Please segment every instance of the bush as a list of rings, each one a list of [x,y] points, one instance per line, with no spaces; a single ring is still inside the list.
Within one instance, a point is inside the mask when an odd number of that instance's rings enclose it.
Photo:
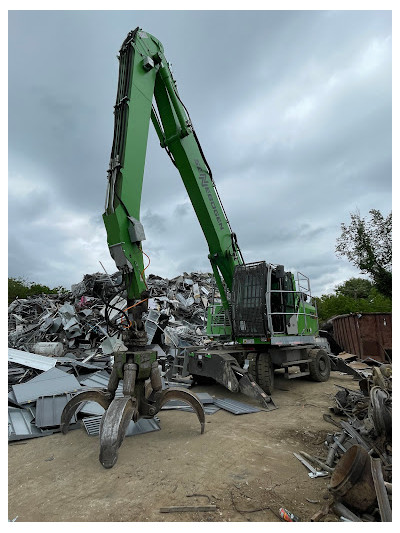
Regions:
[[[333,295],[335,294],[322,295],[320,298],[316,298],[318,314],[320,322],[338,315],[353,313],[382,312],[392,312],[392,303],[391,299],[382,295],[374,287],[370,292],[367,298],[354,298],[340,294]]]
[[[8,305],[17,298],[28,298],[26,297],[42,294],[56,294],[60,292],[63,293],[67,292],[65,288],[61,287],[58,287],[51,289],[47,286],[27,281],[22,278],[8,278]]]

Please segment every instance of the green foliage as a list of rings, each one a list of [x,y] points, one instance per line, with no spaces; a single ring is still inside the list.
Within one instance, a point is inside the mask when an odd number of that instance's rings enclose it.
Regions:
[[[316,298],[319,321],[321,322],[338,315],[353,313],[382,312],[392,312],[392,303],[391,299],[380,294],[375,287],[372,287],[367,297],[363,298],[355,298],[341,293],[324,295],[319,298]]]
[[[351,220],[349,225],[341,224],[342,233],[337,240],[336,250],[337,254],[344,256],[363,273],[370,275],[378,291],[385,296],[391,298],[392,292],[392,212],[385,219],[379,210],[373,209],[369,211],[370,219],[361,218],[360,213],[358,212],[350,214]]]
[[[353,277],[335,288],[335,292],[337,296],[341,295],[356,299],[363,298],[368,298],[374,286],[370,280],[362,278],[355,278]]]
[[[8,278],[8,305],[17,298],[28,298],[26,297],[42,294],[52,294],[63,293],[67,292],[65,288],[61,287],[58,287],[51,289],[47,286],[31,282],[28,282],[22,278]]]

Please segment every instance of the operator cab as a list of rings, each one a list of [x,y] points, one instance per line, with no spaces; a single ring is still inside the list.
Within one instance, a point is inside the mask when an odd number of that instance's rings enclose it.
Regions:
[[[308,335],[317,329],[315,309],[311,304],[306,304],[310,291],[308,278],[303,275],[298,275],[297,290],[294,278],[291,272],[285,272],[283,265],[272,265],[264,261],[236,266],[234,274],[231,298],[231,311],[233,331],[235,338],[251,337],[256,338],[269,338],[273,336]],[[306,279],[307,287],[302,286]]]

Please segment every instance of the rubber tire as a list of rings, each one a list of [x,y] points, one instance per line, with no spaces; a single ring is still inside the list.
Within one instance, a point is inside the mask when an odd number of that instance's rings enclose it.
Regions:
[[[329,357],[326,351],[319,348],[309,349],[308,357],[312,359],[309,364],[310,374],[310,379],[317,382],[324,382],[329,380],[331,367]]]
[[[249,361],[249,366],[248,370],[257,383],[263,390],[263,391],[269,395],[271,395],[274,388],[274,370],[270,354],[265,352],[266,353],[260,353],[253,359]]]

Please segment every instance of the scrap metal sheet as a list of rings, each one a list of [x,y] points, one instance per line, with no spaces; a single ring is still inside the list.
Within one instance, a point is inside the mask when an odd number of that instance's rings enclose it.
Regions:
[[[105,410],[101,405],[94,401],[88,401],[81,404],[81,406],[82,406],[80,410],[81,413],[87,415],[101,415],[103,414]]]
[[[125,436],[132,436],[144,433],[160,430],[160,426],[157,420],[154,418],[152,419],[139,419],[136,423],[131,420],[126,431]],[[97,416],[93,417],[84,418],[82,421],[88,434],[91,436],[99,435],[100,431],[100,425],[102,416]]]
[[[213,400],[215,405],[236,415],[243,414],[253,413],[261,411],[261,409],[235,400],[225,399],[219,399],[217,398]]]
[[[36,410],[35,425],[39,428],[45,428],[56,427],[60,425],[62,411],[67,403],[72,398],[72,394],[68,393],[63,395],[51,396],[43,396],[38,398],[36,404]],[[71,423],[76,422],[76,412],[71,419]]]
[[[58,357],[57,359],[57,363],[61,365],[65,364],[73,366],[76,366],[89,369],[100,370],[104,369],[104,368],[107,364],[106,362],[92,363],[85,363],[81,361],[67,357]]]
[[[75,376],[66,373],[54,368],[40,375],[25,383],[14,385],[12,387],[16,400],[18,404],[23,404],[37,400],[41,396],[47,396],[60,395],[69,392],[76,392],[82,388]]]
[[[90,376],[83,380],[81,380],[81,385],[83,385],[89,387],[107,388],[108,383],[110,374],[107,372],[103,370],[100,371],[95,373],[90,375]]]
[[[45,371],[52,368],[57,364],[57,360],[52,358],[12,348],[8,348],[8,361],[32,368]]]
[[[205,414],[213,414],[221,408],[215,405],[214,406],[214,398],[206,392],[200,392],[195,394],[203,405],[204,410]],[[192,407],[182,400],[178,400],[172,399],[167,402],[162,408],[162,410],[179,410],[192,412],[194,411]]]
[[[30,410],[12,407],[8,407],[8,440],[12,441],[25,439],[39,437],[52,434],[52,431],[43,431],[32,424],[34,416]]]
[[[31,379],[27,382],[25,383],[36,383],[45,380],[50,380],[57,379],[62,377],[66,375],[65,371],[55,367],[38,375]]]
[[[92,387],[96,388],[107,389],[110,374],[103,370],[93,374],[80,382],[82,386],[88,387]],[[115,395],[117,397],[123,397],[123,387],[121,381],[117,388]]]
[[[176,410],[183,411],[194,412],[193,408],[187,404],[178,400],[172,400],[164,405],[160,410]],[[203,406],[205,414],[211,415],[220,410],[220,408],[215,405],[211,404],[207,404]],[[180,402],[178,403],[172,403],[174,402]]]

